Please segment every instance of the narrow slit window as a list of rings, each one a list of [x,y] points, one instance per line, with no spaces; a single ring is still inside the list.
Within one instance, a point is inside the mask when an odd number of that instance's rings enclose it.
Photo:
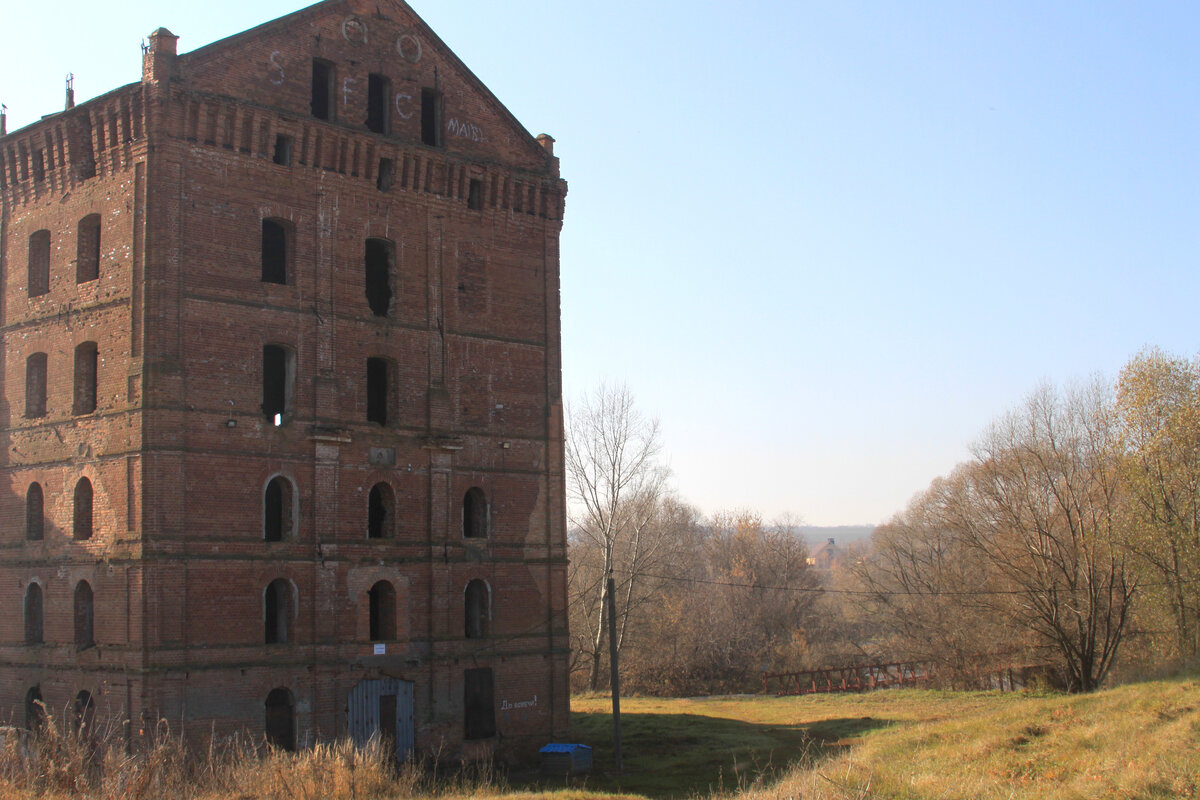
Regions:
[[[44,155],[42,150],[38,149],[33,152],[32,165],[33,177],[36,182],[42,182],[45,178],[45,168]]]
[[[488,636],[490,615],[489,588],[484,581],[476,579],[469,582],[465,590],[464,602],[465,614],[465,638],[484,638]]]
[[[394,161],[389,158],[381,158],[378,165],[377,182],[377,189],[381,191],[387,191],[391,189],[394,184],[395,176]]]
[[[31,419],[45,416],[47,407],[47,354],[38,352],[31,355],[27,358],[26,369],[25,404],[25,417]]]
[[[26,590],[24,600],[24,640],[26,645],[43,644],[43,598],[41,586],[35,583],[30,583]]]
[[[373,357],[367,359],[367,420],[382,425],[387,425],[389,388],[388,363],[386,359]]]
[[[93,486],[88,478],[83,477],[76,484],[73,497],[73,539],[81,541],[91,539],[93,534]]]
[[[26,541],[41,541],[44,537],[44,493],[40,484],[34,481],[28,488],[26,498]]]
[[[289,479],[281,475],[276,475],[268,483],[264,491],[264,541],[277,542],[294,537],[294,487]]]
[[[468,191],[468,208],[472,210],[482,210],[483,206],[483,199],[482,180],[473,178],[469,180]]]
[[[283,579],[276,579],[269,584],[264,593],[264,639],[266,644],[280,644],[289,642],[289,623],[291,618],[290,587],[288,582]]]
[[[333,63],[320,59],[314,59],[312,69],[311,114],[318,119],[329,120],[333,119],[333,92],[334,72]]]
[[[391,284],[393,254],[391,242],[383,239],[371,238],[366,240],[365,249],[365,293],[373,316],[384,317],[388,315],[393,294]]]
[[[99,214],[92,214],[82,218],[77,227],[77,243],[76,280],[78,284],[98,279],[99,275],[99,268],[101,241],[101,219]]]
[[[462,528],[464,538],[486,538],[488,534],[488,511],[486,498],[482,489],[478,487],[471,487],[464,496],[462,511]]]
[[[27,288],[29,297],[41,296],[49,292],[50,234],[48,230],[39,230],[30,236],[28,250]]]
[[[390,538],[392,531],[395,500],[393,490],[389,484],[380,482],[371,488],[368,498],[368,539],[375,539]]]
[[[441,93],[434,89],[423,87],[421,97],[421,129],[422,143],[431,146],[441,146],[442,142],[441,131]]]
[[[367,105],[366,127],[377,134],[389,134],[389,99],[391,95],[390,82],[385,76],[375,73],[371,73],[368,78]]]
[[[390,641],[396,639],[396,628],[395,591],[391,583],[387,581],[379,581],[371,587],[368,593],[369,617],[369,637],[371,641]]]
[[[279,165],[290,166],[292,162],[293,137],[283,134],[277,134],[275,141],[273,153],[273,162]]]
[[[74,391],[73,412],[76,416],[93,413],[97,407],[97,378],[98,348],[96,342],[84,342],[76,347],[74,361]]]
[[[76,587],[74,595],[74,620],[75,642],[77,649],[83,650],[94,646],[94,628],[93,593],[89,584],[85,581],[80,581]]]
[[[294,355],[288,348],[277,345],[264,345],[263,350],[263,400],[262,407],[264,415],[269,422],[275,426],[281,426],[289,419],[291,411],[294,377]]]
[[[287,284],[288,242],[287,230],[284,224],[277,220],[269,219],[263,219],[262,224],[261,259],[262,283]]]

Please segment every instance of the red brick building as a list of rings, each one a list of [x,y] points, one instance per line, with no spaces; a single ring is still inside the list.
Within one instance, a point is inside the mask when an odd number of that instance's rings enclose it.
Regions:
[[[135,729],[160,719],[198,741],[244,728],[291,747],[338,736],[394,735],[398,751],[444,748],[468,756],[519,752],[565,735],[568,718],[565,525],[561,392],[559,237],[566,190],[548,136],[532,137],[405,3],[395,0],[329,0],[187,54],[177,55],[175,35],[160,28],[147,40],[142,80],[0,137],[0,333],[3,337],[0,476],[0,712],[19,725],[38,715],[40,699],[52,712],[128,715]]]

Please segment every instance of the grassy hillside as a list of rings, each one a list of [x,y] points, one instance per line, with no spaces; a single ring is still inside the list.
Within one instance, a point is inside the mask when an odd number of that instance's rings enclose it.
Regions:
[[[909,690],[856,695],[785,698],[751,696],[692,699],[631,698],[623,701],[626,770],[618,775],[613,768],[607,698],[587,697],[573,699],[573,739],[594,746],[596,771],[567,785],[529,774],[500,779],[486,772],[446,781],[410,769],[396,777],[384,766],[379,751],[364,753],[342,744],[297,755],[278,753],[263,758],[244,746],[197,764],[169,739],[147,758],[128,756],[117,748],[97,762],[66,737],[45,737],[36,757],[7,742],[0,749],[0,798],[194,798],[198,800],[391,800],[395,798],[502,798],[506,800],[614,800],[614,795],[632,798],[736,798],[740,800],[838,800],[877,798],[936,799],[1200,798],[1200,679],[1186,679],[1120,687],[1088,696],[963,693]]]
[[[604,739],[611,722],[603,698],[583,698],[573,702],[580,739],[597,747],[599,770],[589,785],[658,797],[681,797],[742,789],[744,800],[775,798],[1048,798],[1200,798],[1200,680],[1192,679],[1124,686],[1087,696],[963,693],[911,690],[855,695],[773,698],[751,697],[685,700],[631,699],[622,702],[627,735],[625,776],[611,774],[611,752]]]

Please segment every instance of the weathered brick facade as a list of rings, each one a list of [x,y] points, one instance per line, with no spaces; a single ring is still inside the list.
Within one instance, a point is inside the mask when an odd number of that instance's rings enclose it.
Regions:
[[[158,719],[198,740],[244,728],[288,744],[394,728],[400,750],[441,748],[473,756],[524,751],[565,734],[568,717],[565,543],[558,246],[565,192],[549,137],[532,138],[407,5],[397,0],[330,0],[182,56],[165,29],[150,36],[141,80],[0,138],[0,311],[3,453],[0,457],[0,712],[23,725],[38,696],[53,713],[90,701],[98,714],[128,715],[137,730]]]

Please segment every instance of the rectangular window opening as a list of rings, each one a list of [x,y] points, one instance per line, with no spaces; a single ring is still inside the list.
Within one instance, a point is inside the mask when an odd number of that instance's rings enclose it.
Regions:
[[[388,385],[388,362],[382,358],[367,358],[367,420],[382,425],[387,425]]]
[[[394,163],[392,159],[388,158],[381,158],[378,165],[377,182],[377,189],[381,191],[387,191],[391,189],[394,184],[395,174]]]
[[[331,120],[333,116],[333,95],[334,69],[332,63],[321,59],[314,59],[312,71],[311,112],[314,117],[325,120]]]
[[[483,193],[481,180],[472,178],[469,182],[468,191],[468,208],[472,210],[482,210],[483,206]]]
[[[290,353],[286,348],[276,345],[266,345],[263,349],[263,415],[275,426],[282,425],[289,410],[291,399],[292,368]]]
[[[292,162],[292,155],[293,139],[290,135],[279,134],[276,136],[273,154],[273,162],[279,165],[290,166]]]
[[[421,121],[422,143],[431,146],[441,146],[441,93],[434,89],[423,87],[421,97]]]
[[[387,317],[392,300],[391,275],[392,249],[390,242],[382,239],[371,238],[366,240],[365,251],[365,292],[372,315],[379,317]]]
[[[367,114],[366,125],[368,129],[376,133],[385,135],[389,133],[389,113],[390,82],[385,76],[375,73],[370,73],[368,80],[367,105]]]
[[[98,279],[99,267],[101,236],[101,222],[99,214],[92,214],[83,218],[80,222],[77,229],[77,273],[76,278],[78,284]]]
[[[468,740],[484,739],[494,736],[496,732],[494,702],[493,672],[491,668],[475,668],[465,670],[464,683],[464,738]]]
[[[287,284],[287,231],[283,224],[274,220],[266,219],[262,223],[261,263],[262,275],[261,279],[264,283]]]

